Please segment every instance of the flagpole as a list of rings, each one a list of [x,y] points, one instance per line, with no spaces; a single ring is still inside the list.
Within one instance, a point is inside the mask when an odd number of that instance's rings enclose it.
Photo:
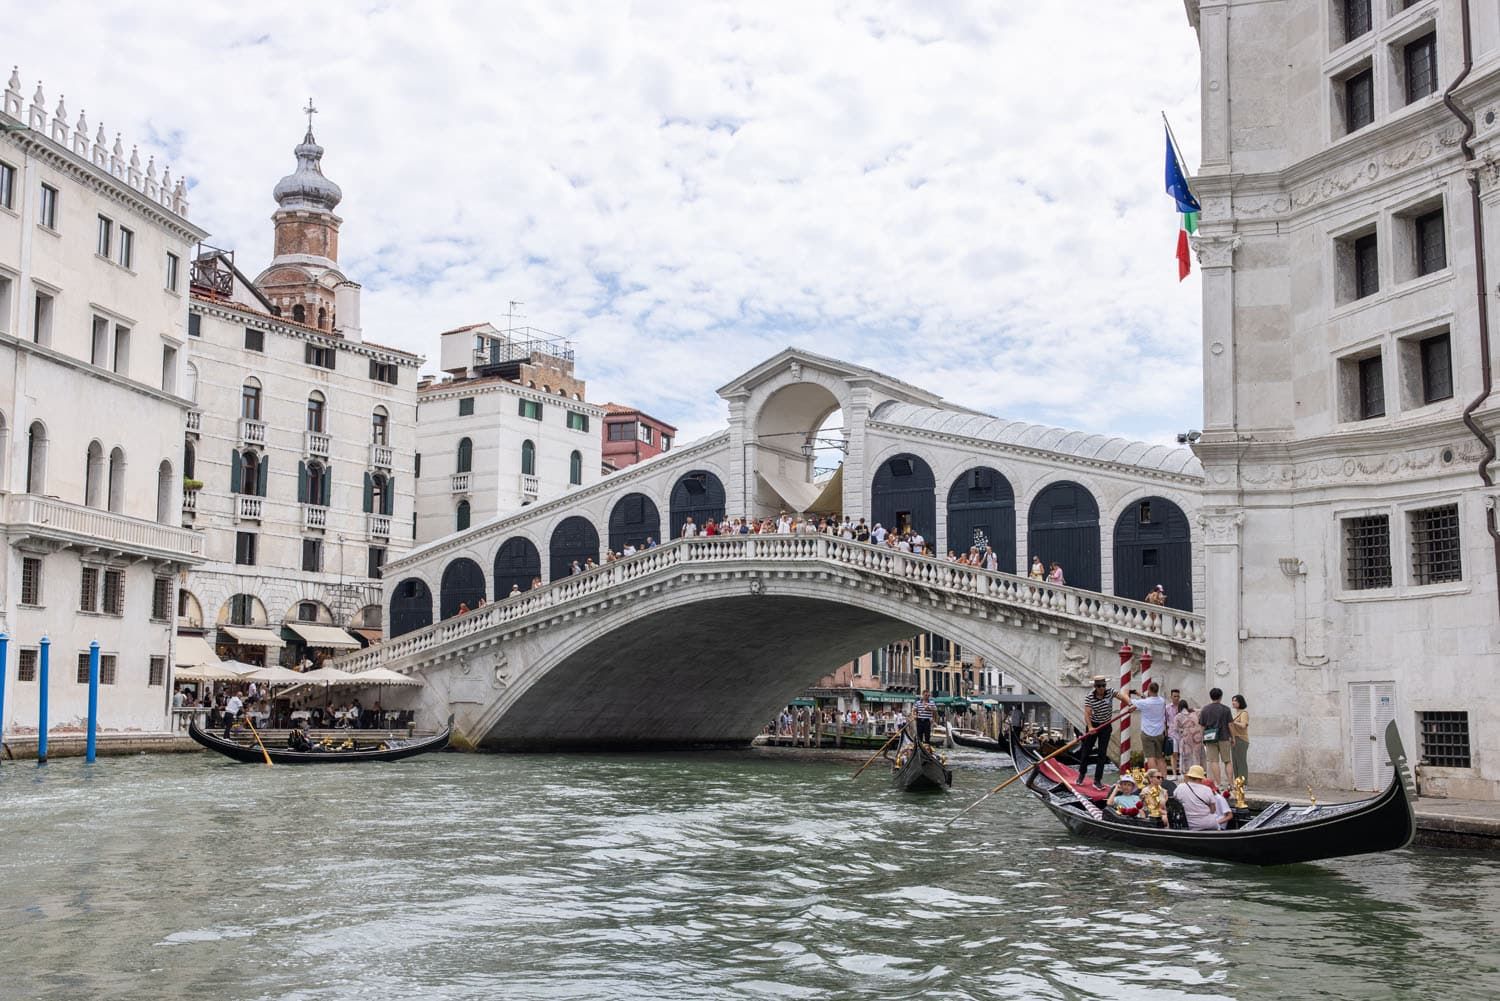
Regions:
[[[1176,139],[1169,121],[1163,109],[1160,113],[1173,148],[1174,156],[1177,162],[1179,170],[1183,173],[1185,178],[1192,176],[1181,156],[1180,149],[1180,145]]]

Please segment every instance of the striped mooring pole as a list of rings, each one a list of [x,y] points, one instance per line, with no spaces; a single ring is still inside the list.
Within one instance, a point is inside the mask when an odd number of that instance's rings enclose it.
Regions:
[[[1122,775],[1128,767],[1131,743],[1130,730],[1134,712],[1127,711],[1120,721],[1119,756],[1119,768]],[[1128,693],[1132,677],[1131,662],[1134,652],[1126,640],[1119,650],[1121,677],[1119,692]]]

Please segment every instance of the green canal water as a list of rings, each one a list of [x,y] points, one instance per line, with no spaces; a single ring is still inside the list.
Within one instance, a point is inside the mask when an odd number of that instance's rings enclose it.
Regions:
[[[1500,863],[1494,856],[1417,851],[1269,871],[1103,850],[1072,838],[1014,787],[949,829],[942,822],[1001,776],[996,758],[959,752],[954,794],[920,799],[895,793],[873,768],[853,783],[846,763],[746,754],[516,757],[443,754],[391,765],[266,769],[199,755],[0,765],[0,999],[433,999],[1134,998],[1489,998],[1500,988]]]

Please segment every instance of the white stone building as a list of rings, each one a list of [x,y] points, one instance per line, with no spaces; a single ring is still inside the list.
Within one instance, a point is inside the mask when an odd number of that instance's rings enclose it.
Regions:
[[[73,125],[61,100],[49,113],[40,85],[28,105],[13,72],[0,115],[0,534],[4,541],[0,580],[0,629],[11,637],[0,732],[33,731],[38,724],[40,640],[50,638],[48,728],[80,723],[87,713],[87,648],[97,640],[101,649],[99,720],[103,729],[164,729],[174,657],[173,618],[180,573],[202,559],[202,539],[180,527],[182,430],[189,403],[183,396],[188,311],[187,262],[203,231],[188,222],[185,186],[116,141],[109,147],[102,125],[94,139],[81,113]]]
[[[194,401],[183,452],[192,489],[183,497],[182,520],[205,538],[207,562],[191,573],[183,594],[181,628],[195,654],[206,657],[209,650],[247,662],[298,662],[353,648],[381,633],[379,569],[412,545],[417,356],[362,340],[358,286],[344,276],[337,265],[340,190],[321,173],[321,152],[310,131],[296,150],[298,168],[276,185],[275,257],[253,282],[240,272],[228,252],[205,250],[193,261],[189,338],[192,354],[188,394]]]
[[[1246,694],[1252,715],[1251,772],[1297,782],[1367,789],[1383,785],[1389,772],[1378,737],[1388,719],[1397,721],[1425,793],[1493,798],[1500,793],[1500,708],[1488,683],[1500,657],[1493,459],[1499,412],[1493,392],[1493,294],[1500,260],[1488,256],[1500,233],[1500,5],[1463,0],[1279,0],[1186,0],[1202,57],[1202,164],[1192,185],[1204,208],[1196,250],[1203,272],[1205,415],[1198,453],[1203,463],[1209,681]]]
[[[418,462],[416,539],[425,543],[519,509],[541,498],[551,498],[600,480],[602,444],[599,425],[606,410],[584,401],[585,383],[574,376],[573,350],[565,340],[530,328],[500,330],[487,323],[467,326],[440,335],[440,365],[447,376],[441,381],[424,383],[419,389],[417,407]]]

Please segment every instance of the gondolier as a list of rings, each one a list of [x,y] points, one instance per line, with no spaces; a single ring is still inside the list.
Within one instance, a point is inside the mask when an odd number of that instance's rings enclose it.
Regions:
[[[930,743],[932,726],[936,706],[932,699],[930,690],[923,690],[921,698],[914,704],[914,715],[916,719],[917,739],[920,743]]]
[[[1091,692],[1083,699],[1083,715],[1086,730],[1096,730],[1084,737],[1078,750],[1079,762],[1077,771],[1080,782],[1084,781],[1091,756],[1097,752],[1094,781],[1095,786],[1102,786],[1104,768],[1109,759],[1109,744],[1112,733],[1111,720],[1114,714],[1114,702],[1118,699],[1122,704],[1127,701],[1124,695],[1108,688],[1108,679],[1103,675],[1095,675]]]

